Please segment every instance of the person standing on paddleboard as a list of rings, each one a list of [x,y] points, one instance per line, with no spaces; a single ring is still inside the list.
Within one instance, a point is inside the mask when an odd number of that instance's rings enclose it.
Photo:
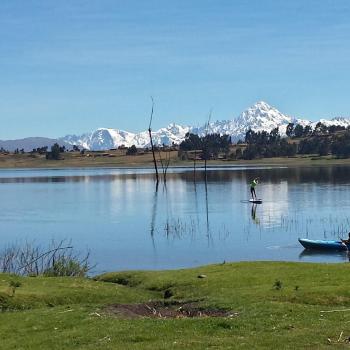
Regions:
[[[255,178],[251,183],[250,186],[250,190],[252,197],[253,200],[257,200],[256,191],[255,193],[255,188],[259,181],[259,178]]]

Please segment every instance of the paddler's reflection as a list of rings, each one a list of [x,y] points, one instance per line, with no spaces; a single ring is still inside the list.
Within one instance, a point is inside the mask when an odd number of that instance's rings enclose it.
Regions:
[[[260,224],[260,222],[259,218],[256,217],[257,204],[252,204],[251,213],[251,215],[252,219],[255,224]]]

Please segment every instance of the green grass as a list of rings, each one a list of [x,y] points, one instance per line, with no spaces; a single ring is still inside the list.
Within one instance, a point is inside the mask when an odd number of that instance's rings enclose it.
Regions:
[[[344,310],[350,307],[350,264],[312,264],[296,263],[252,262],[208,266],[192,269],[169,271],[144,271],[109,273],[92,279],[62,278],[14,278],[22,283],[13,297],[9,297],[9,283],[13,276],[0,275],[0,305],[5,305],[8,310],[0,313],[0,349],[173,349],[290,349],[309,348],[313,349],[348,348],[349,344],[343,341],[350,336],[350,311],[322,313],[328,310]],[[113,303],[137,303],[151,300],[161,300],[165,289],[170,289],[173,294],[172,300],[198,300],[201,306],[216,307],[237,311],[240,316],[233,318],[155,319],[126,319],[113,317],[104,313],[103,306]],[[276,289],[276,280],[281,282],[282,288]],[[208,278],[198,279],[198,274],[205,274]],[[342,331],[342,341],[337,341]]]

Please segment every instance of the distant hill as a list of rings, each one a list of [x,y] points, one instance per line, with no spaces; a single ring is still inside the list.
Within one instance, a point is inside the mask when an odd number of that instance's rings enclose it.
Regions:
[[[12,151],[12,152],[16,149],[22,149],[22,148],[27,152],[31,151],[35,148],[47,146],[50,148],[54,143],[59,143],[61,147],[63,145],[68,148],[72,148],[72,145],[62,140],[53,139],[42,137],[29,137],[27,138],[11,140],[0,140],[0,147],[4,148],[5,150]]]

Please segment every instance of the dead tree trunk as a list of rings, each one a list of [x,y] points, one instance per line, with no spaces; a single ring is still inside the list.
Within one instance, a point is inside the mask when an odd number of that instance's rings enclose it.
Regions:
[[[205,183],[207,180],[207,158],[209,157],[208,140],[207,136],[208,136],[209,129],[210,125],[210,121],[212,113],[212,110],[210,110],[209,114],[208,119],[205,130],[204,147],[205,151],[204,152],[204,159],[205,177]]]
[[[160,163],[161,163],[162,170],[163,176],[163,180],[165,184],[166,182],[167,171],[170,164],[170,150],[166,150],[165,157],[165,158],[164,162],[161,153],[161,151],[158,149]]]
[[[193,171],[194,178],[194,182],[196,182],[196,160],[197,154],[195,149],[194,156]]]
[[[154,148],[152,136],[151,127],[153,117],[154,107],[154,101],[152,95],[151,97],[152,103],[152,107],[151,111],[149,127],[148,129],[150,140],[152,152],[153,157],[153,161],[155,169],[156,175],[156,179],[157,185],[159,181],[159,177],[157,163],[156,161]]]
[[[166,182],[166,177],[167,173],[170,163],[171,151],[169,150],[167,150],[166,157],[164,172],[163,171],[164,175],[164,182]]]

